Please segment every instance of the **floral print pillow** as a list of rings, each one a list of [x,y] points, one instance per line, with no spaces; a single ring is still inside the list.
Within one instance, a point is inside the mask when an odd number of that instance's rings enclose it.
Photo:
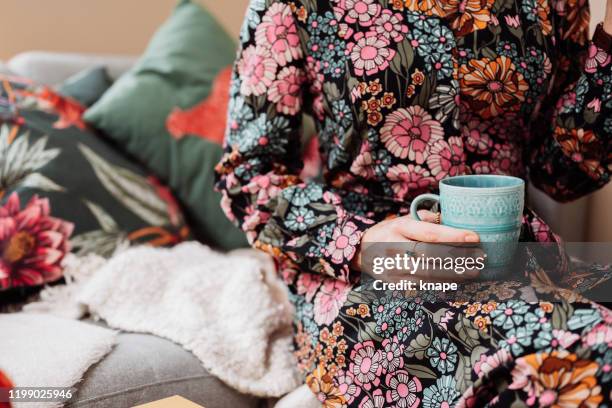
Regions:
[[[0,89],[0,290],[29,287],[57,281],[63,277],[62,262],[69,251],[81,254],[94,253],[108,257],[117,250],[135,244],[170,245],[185,239],[189,233],[180,210],[170,191],[87,127],[81,119],[84,108],[75,101],[60,96],[48,88],[37,86],[27,80],[13,77],[0,77],[2,85]]]

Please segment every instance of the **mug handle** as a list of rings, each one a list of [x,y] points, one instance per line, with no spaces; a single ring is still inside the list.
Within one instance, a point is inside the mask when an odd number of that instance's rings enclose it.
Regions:
[[[420,204],[427,201],[439,203],[440,199],[439,195],[433,194],[421,194],[414,199],[411,204],[410,208],[410,212],[413,219],[418,221],[422,221],[418,215],[418,211]]]

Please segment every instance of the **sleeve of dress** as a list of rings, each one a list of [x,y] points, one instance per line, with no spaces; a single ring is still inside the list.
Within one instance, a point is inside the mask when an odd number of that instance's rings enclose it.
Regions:
[[[355,254],[363,232],[373,222],[358,215],[347,212],[342,205],[342,192],[315,182],[304,182],[299,176],[303,164],[301,159],[300,132],[304,104],[311,85],[296,21],[291,7],[282,1],[251,0],[241,35],[241,44],[232,80],[227,130],[222,160],[217,166],[217,188],[223,195],[222,206],[228,217],[244,230],[250,243],[254,246],[271,253],[277,258],[288,257],[300,270],[326,274],[345,281],[352,280],[349,264]]]
[[[538,187],[558,201],[568,201],[578,198],[604,186],[609,181],[611,172],[612,106],[612,59],[609,48],[596,38],[589,43],[589,9],[588,0],[557,1],[553,15],[556,37],[556,65],[553,69],[550,97],[543,101],[539,115],[535,119],[531,132],[532,136],[529,159],[530,180]]]

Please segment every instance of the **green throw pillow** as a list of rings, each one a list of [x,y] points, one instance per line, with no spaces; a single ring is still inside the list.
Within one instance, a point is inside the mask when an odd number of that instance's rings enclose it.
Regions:
[[[112,85],[112,81],[105,67],[101,66],[97,66],[80,72],[72,76],[62,83],[57,90],[59,94],[72,98],[79,102],[84,106],[88,107],[94,104]]]
[[[235,43],[231,38],[209,13],[199,5],[190,1],[180,1],[172,15],[157,31],[142,57],[132,69],[121,77],[85,114],[84,118],[90,124],[99,129],[143,163],[173,189],[182,204],[195,236],[205,242],[222,249],[232,249],[246,245],[244,234],[227,219],[220,208],[220,194],[214,191],[214,167],[221,154],[221,148],[201,137],[190,135],[175,138],[167,131],[166,122],[169,115],[175,108],[185,110],[198,104],[209,95],[213,81],[219,72],[232,63],[235,57]]]

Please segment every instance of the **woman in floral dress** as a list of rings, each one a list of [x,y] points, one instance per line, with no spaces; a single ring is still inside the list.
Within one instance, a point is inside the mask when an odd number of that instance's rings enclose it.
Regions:
[[[481,301],[431,304],[392,293],[373,298],[361,289],[357,258],[361,242],[374,242],[382,238],[427,241],[478,240],[473,233],[412,220],[406,215],[411,199],[424,192],[435,192],[441,178],[463,174],[506,174],[527,178],[557,200],[568,201],[589,193],[607,184],[611,172],[612,94],[611,17],[590,41],[588,0],[252,0],[248,9],[233,80],[225,154],[217,169],[224,210],[245,232],[254,246],[274,254],[296,308],[295,336],[296,356],[307,383],[325,407],[389,407],[508,406],[516,401],[528,406],[592,407],[609,402],[612,373],[612,315],[606,308],[584,301],[571,303],[566,299],[529,303],[516,298],[512,282],[478,287],[487,297]],[[301,178],[301,129],[303,113],[311,114],[317,124],[325,181]],[[551,241],[557,239],[538,217],[526,210],[521,239],[528,241]],[[545,276],[537,289],[545,293],[550,282]]]

